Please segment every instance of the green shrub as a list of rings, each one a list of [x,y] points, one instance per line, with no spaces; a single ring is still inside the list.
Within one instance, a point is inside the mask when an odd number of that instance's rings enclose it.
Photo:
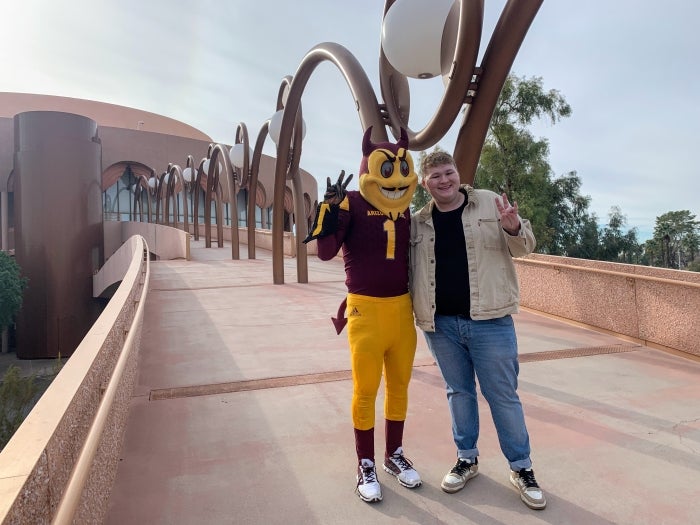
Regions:
[[[0,384],[0,449],[4,447],[21,424],[35,403],[40,390],[39,386],[35,382],[35,376],[22,377],[20,368],[13,365],[6,371]]]
[[[20,276],[20,269],[14,259],[4,252],[0,250],[0,331],[9,326],[12,321],[14,316],[20,309],[22,302],[23,291],[26,286],[26,279]]]

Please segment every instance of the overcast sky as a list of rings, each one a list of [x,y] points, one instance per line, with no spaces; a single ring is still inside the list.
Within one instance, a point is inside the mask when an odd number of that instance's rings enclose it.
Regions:
[[[379,93],[378,54],[384,1],[378,0],[223,1],[195,0],[1,0],[0,91],[49,94],[109,102],[165,115],[195,126],[218,142],[233,144],[237,122],[246,122],[253,143],[262,123],[273,114],[282,77],[293,74],[307,52],[317,44],[330,41],[344,45],[358,60]],[[687,0],[545,0],[523,43],[511,71],[520,77],[542,77],[545,89],[557,89],[572,106],[573,115],[555,125],[540,123],[532,129],[535,136],[550,141],[550,163],[555,176],[576,170],[583,183],[581,193],[592,196],[591,208],[605,224],[611,206],[618,205],[643,240],[651,234],[656,217],[668,211],[689,210],[698,216],[700,112],[699,93],[700,4]],[[342,168],[356,174],[361,156],[361,126],[346,82],[335,66],[325,62],[313,72],[302,99],[307,130],[301,165],[317,178],[322,193],[327,175],[334,179]],[[441,80],[411,80],[411,129],[421,130],[435,112],[443,93]],[[481,54],[486,46],[505,1],[486,0]],[[457,123],[438,144],[450,152],[454,148]],[[273,142],[268,139],[264,152],[274,154]]]

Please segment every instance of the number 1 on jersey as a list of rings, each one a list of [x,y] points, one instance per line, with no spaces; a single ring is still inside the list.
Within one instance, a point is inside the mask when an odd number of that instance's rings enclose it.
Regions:
[[[387,235],[386,259],[390,259],[391,260],[395,259],[395,246],[396,238],[395,225],[394,221],[388,219],[383,223],[383,228]]]

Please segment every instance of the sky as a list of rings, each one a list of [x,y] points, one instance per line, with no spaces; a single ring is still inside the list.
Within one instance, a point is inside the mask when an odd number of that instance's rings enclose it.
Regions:
[[[223,144],[234,144],[237,124],[245,122],[253,145],[262,124],[275,112],[278,90],[285,75],[293,75],[306,54],[319,43],[334,42],[343,45],[358,60],[370,80],[380,101],[378,58],[384,2],[380,0],[302,0],[298,2],[235,0],[24,0],[20,2],[0,1],[0,20],[5,21],[0,36],[0,91],[57,95],[118,104],[160,114],[188,123]],[[699,216],[700,171],[695,156],[700,148],[700,69],[698,65],[700,4],[689,0],[544,0],[514,61],[511,72],[520,77],[541,77],[545,90],[556,89],[572,107],[572,116],[557,123],[538,122],[530,128],[535,137],[549,141],[549,160],[554,177],[575,171],[582,181],[581,193],[592,197],[589,209],[605,224],[612,206],[619,206],[641,241],[652,235],[656,217],[670,211],[687,210]],[[301,166],[317,178],[322,194],[329,176],[334,182],[341,170],[356,174],[361,157],[362,127],[349,89],[341,72],[331,63],[321,63],[312,73],[301,100],[306,127]],[[418,131],[431,119],[441,100],[444,86],[439,78],[410,81],[411,105],[410,128]],[[486,0],[479,61],[506,1]],[[448,152],[454,148],[459,122],[437,143]],[[274,156],[274,143],[268,138],[263,152]],[[349,189],[357,189],[356,176]]]

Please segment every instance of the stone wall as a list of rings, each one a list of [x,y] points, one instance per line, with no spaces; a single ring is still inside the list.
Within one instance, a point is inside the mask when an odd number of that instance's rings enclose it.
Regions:
[[[115,366],[125,348],[127,333],[133,333],[135,342],[130,353],[125,355],[127,360],[117,387],[117,393],[108,413],[104,432],[99,438],[99,444],[91,467],[84,472],[86,483],[76,510],[76,521],[83,523],[100,523],[104,515],[117,466],[129,403],[135,379],[141,323],[135,322],[138,305],[143,302],[142,292],[147,280],[143,241],[134,237],[125,245],[133,254],[121,285],[101,315],[31,412],[0,454],[0,523],[7,524],[49,523],[56,513],[113,373]]]
[[[515,261],[520,281],[522,306],[633,338],[647,344],[658,345],[700,357],[699,329],[700,319],[700,273],[633,265],[534,254]]]

